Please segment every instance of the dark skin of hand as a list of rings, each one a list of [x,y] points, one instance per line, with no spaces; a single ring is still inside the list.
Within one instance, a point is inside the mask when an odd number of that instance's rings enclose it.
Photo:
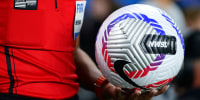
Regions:
[[[169,86],[165,86],[162,88],[158,90],[156,89],[152,89],[151,91],[143,93],[141,93],[141,90],[136,90],[131,93],[125,93],[120,87],[116,87],[114,86],[110,83],[109,83],[103,87],[104,89],[102,91],[102,96],[103,94],[105,99],[106,98],[109,100],[150,100],[155,96],[162,94],[169,88]],[[108,95],[109,93],[109,97]]]
[[[91,59],[79,46],[79,37],[77,38],[76,47],[74,53],[74,57],[77,68],[77,73],[79,76],[79,82],[88,89],[93,90],[94,90],[94,85],[93,85],[100,76],[102,76],[102,74],[95,64]],[[165,86],[161,89],[159,90],[153,89],[149,92],[144,93],[140,93],[142,92],[138,90],[133,91],[133,92],[128,94],[123,92],[121,88],[119,87],[117,87],[108,82],[108,83],[101,87],[101,93],[102,97],[106,100],[151,100],[152,98],[153,97],[162,94],[167,90],[169,86]]]

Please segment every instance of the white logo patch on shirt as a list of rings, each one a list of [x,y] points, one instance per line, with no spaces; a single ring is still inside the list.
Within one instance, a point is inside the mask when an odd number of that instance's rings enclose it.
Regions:
[[[37,9],[38,1],[39,0],[15,0],[14,3],[14,7],[15,9],[19,9],[32,10],[36,10]]]
[[[86,1],[76,1],[76,10],[75,14],[74,27],[74,39],[75,41],[80,32],[83,22],[85,10],[86,5]]]

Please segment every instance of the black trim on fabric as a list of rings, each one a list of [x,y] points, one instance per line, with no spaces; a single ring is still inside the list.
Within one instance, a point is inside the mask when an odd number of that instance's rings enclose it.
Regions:
[[[0,100],[48,100],[46,99],[36,98],[19,95],[11,94],[0,93]],[[61,99],[64,100],[79,100],[79,99],[78,95],[76,95],[68,99]]]
[[[14,78],[12,74],[11,61],[9,53],[9,48],[7,47],[5,47],[5,51],[7,66],[8,73],[10,80],[10,85],[9,90],[9,94],[13,94],[14,80]]]
[[[57,0],[55,0],[55,7],[57,10]]]
[[[15,94],[17,94],[17,90],[16,87],[18,87],[18,76],[17,78],[16,74],[15,61],[14,60],[13,49],[11,47],[11,51],[13,60],[14,74],[14,75],[16,79],[17,83],[15,87]]]
[[[0,93],[0,100],[45,100],[47,99],[43,99],[30,97],[20,95],[10,94]]]

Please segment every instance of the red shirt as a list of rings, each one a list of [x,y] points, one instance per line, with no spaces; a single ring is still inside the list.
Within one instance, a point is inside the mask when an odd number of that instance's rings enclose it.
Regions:
[[[37,1],[32,3],[25,0],[25,4],[19,0],[0,0],[0,93],[7,93],[27,96],[40,98],[53,99],[61,99],[68,98],[73,96],[77,93],[79,85],[75,82],[78,77],[75,72],[76,70],[73,57],[74,45],[75,44],[74,39],[73,33],[74,19],[76,8],[76,0],[34,0]]]

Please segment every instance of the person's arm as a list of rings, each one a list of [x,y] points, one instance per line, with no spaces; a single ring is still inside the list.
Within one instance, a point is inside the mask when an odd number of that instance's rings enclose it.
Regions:
[[[79,36],[77,39],[77,44],[74,53],[74,57],[77,69],[77,73],[79,76],[79,82],[84,84],[84,86],[91,90],[94,90],[94,84],[98,78],[102,76],[102,74],[95,64],[91,59],[79,46]],[[128,95],[122,92],[120,87],[116,87],[110,83],[108,82],[101,87],[100,92],[103,98],[113,98],[116,100],[150,100],[153,96],[158,95],[164,93],[167,89],[168,88],[167,86],[163,87],[160,91],[154,89],[147,93],[145,93],[141,94],[141,91],[134,91],[133,93],[129,94]]]
[[[95,63],[92,60],[87,54],[87,53],[82,50],[77,43],[74,53],[74,57],[77,69],[77,73],[79,77],[79,82],[84,83],[82,84],[88,88],[88,89],[92,90],[93,88],[93,82],[94,84],[96,80],[101,76],[102,76],[102,74],[98,68],[97,68]],[[79,38],[76,39],[79,40]],[[78,44],[78,41],[77,42]]]

